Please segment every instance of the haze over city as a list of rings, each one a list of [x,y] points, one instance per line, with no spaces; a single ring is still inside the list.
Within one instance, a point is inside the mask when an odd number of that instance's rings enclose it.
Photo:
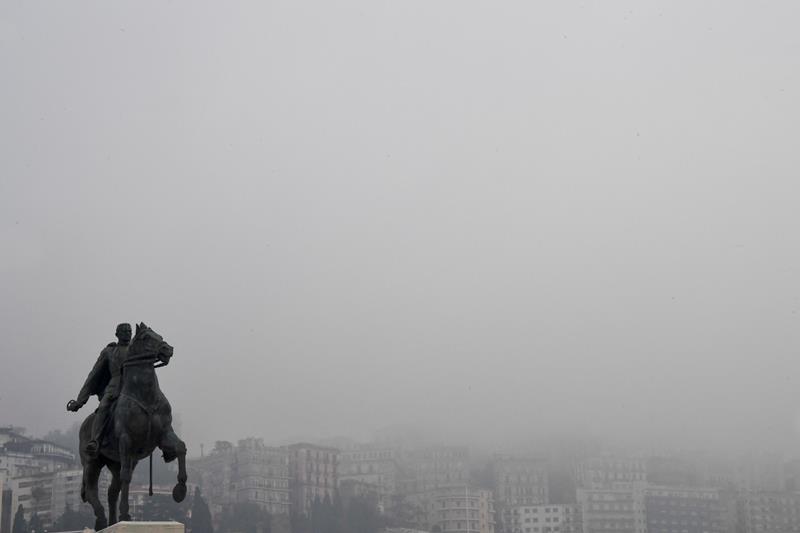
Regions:
[[[219,440],[257,436],[274,443],[345,436],[366,441],[383,430],[424,435],[431,441],[503,450],[563,438],[589,438],[625,447],[796,451],[800,441],[800,365],[797,141],[800,40],[796,2],[744,3],[711,2],[513,3],[429,2],[243,3],[13,2],[0,5],[0,257],[0,423],[25,426],[34,435],[67,428],[86,415],[65,412],[118,322],[146,322],[175,347],[174,359],[158,373],[192,455]]]

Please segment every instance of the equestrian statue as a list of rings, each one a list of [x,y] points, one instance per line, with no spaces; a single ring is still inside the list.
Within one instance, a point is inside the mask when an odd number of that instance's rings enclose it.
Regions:
[[[97,410],[86,418],[80,429],[80,456],[83,469],[81,498],[92,506],[95,516],[95,530],[98,531],[118,521],[129,521],[129,488],[133,471],[140,460],[150,456],[152,496],[152,454],[156,447],[162,451],[165,463],[178,459],[177,483],[173,490],[173,499],[179,503],[185,498],[187,477],[185,464],[186,446],[173,431],[171,407],[159,387],[155,369],[168,364],[173,354],[173,348],[158,334],[142,322],[136,326],[135,334],[131,339],[131,325],[119,324],[116,330],[118,342],[109,344],[101,353],[76,399],[66,404],[69,411],[78,411],[93,394],[101,400]],[[109,513],[107,518],[98,494],[98,480],[104,466],[112,472],[112,480],[108,490]],[[118,510],[117,504],[121,492]]]

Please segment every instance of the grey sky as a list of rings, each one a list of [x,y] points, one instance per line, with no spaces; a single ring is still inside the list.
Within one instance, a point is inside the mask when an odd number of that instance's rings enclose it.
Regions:
[[[12,0],[0,3],[0,423],[21,423],[38,433],[79,419],[64,410],[119,321],[146,321],[176,347],[174,362],[159,375],[192,449],[220,438],[347,434],[362,437],[387,424],[417,424],[475,442],[510,442],[557,430],[575,429],[637,444],[788,445],[800,441],[798,183],[800,8],[796,2],[513,2],[37,2]]]

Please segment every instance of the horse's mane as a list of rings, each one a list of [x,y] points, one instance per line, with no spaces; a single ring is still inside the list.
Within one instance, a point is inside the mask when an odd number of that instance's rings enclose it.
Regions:
[[[155,336],[160,337],[150,328],[142,322],[136,325],[136,331],[130,343],[128,350],[128,361],[132,363],[143,356],[148,355],[142,351],[144,351],[144,342],[149,337]]]
[[[136,325],[136,330],[134,335],[130,342],[129,349],[129,353],[136,352],[135,348],[138,348],[139,344],[144,340],[147,334],[147,332],[151,329],[142,322],[137,324]]]

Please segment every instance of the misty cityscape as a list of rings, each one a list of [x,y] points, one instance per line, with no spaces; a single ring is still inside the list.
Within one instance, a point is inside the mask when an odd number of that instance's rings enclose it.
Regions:
[[[714,532],[793,531],[800,519],[800,461],[766,453],[724,457],[714,452],[682,451],[647,453],[610,449],[594,441],[564,440],[544,448],[505,453],[474,450],[464,445],[433,445],[420,434],[404,430],[382,432],[374,441],[365,443],[343,438],[269,446],[262,438],[247,437],[234,442],[221,440],[189,461],[189,476],[194,495],[191,503],[174,504],[169,497],[169,484],[175,470],[162,466],[155,473],[155,494],[149,497],[144,474],[133,485],[133,520],[173,520],[190,523],[193,531],[432,531],[541,533],[710,531]],[[13,509],[21,509],[15,521],[36,519],[42,531],[55,531],[91,519],[91,514],[81,513],[81,476],[75,447],[77,426],[70,431],[51,430],[42,440],[24,435],[24,428],[0,427],[0,465],[5,475],[3,527],[11,529]]]
[[[800,4],[793,2],[506,2],[343,0],[339,2],[130,2],[7,0],[0,10],[0,533],[52,533],[92,530],[123,533],[800,533],[800,227],[797,128],[800,123]]]

